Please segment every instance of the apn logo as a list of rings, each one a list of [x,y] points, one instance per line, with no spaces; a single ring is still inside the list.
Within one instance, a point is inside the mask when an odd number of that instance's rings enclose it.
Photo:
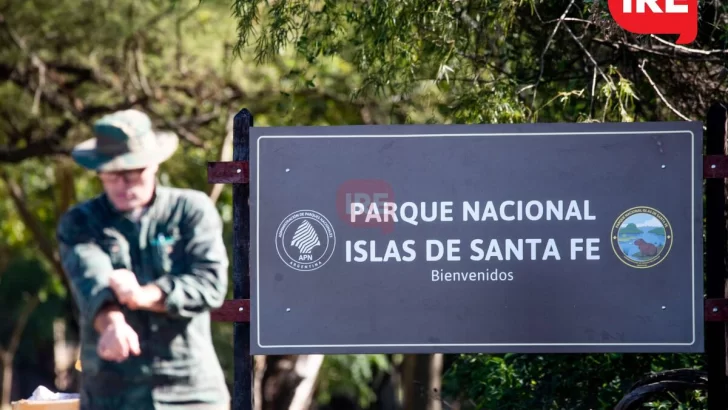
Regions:
[[[308,220],[303,220],[298,226],[294,234],[290,244],[299,249],[299,261],[310,261],[313,259],[311,252],[314,247],[322,245],[315,230]]]
[[[676,44],[688,44],[694,41],[697,35],[698,18],[697,13],[698,4],[696,0],[608,0],[609,9],[611,14],[618,25],[627,31],[637,34],[679,34]]]
[[[283,262],[292,269],[303,271],[311,271],[320,268],[330,259],[334,252],[336,241],[335,233],[332,225],[328,219],[320,213],[312,210],[301,210],[292,213],[285,217],[279,225],[275,237],[276,251]]]

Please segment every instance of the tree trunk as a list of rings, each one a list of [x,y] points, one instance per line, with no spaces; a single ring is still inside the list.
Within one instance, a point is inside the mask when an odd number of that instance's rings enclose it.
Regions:
[[[312,402],[318,374],[324,359],[324,355],[302,355],[297,357],[295,372],[303,378],[295,389],[293,398],[289,406],[290,410],[304,409],[309,408]]]
[[[80,351],[79,344],[68,340],[67,333],[67,320],[60,318],[53,320],[54,346],[54,358],[55,384],[58,389],[63,390],[68,390],[75,389],[76,381],[74,377],[75,372],[74,368]]]
[[[403,370],[404,410],[442,410],[442,406],[440,396],[443,359],[442,354],[418,354],[414,355],[406,355],[403,364]]]
[[[253,402],[254,400],[253,410],[263,410],[263,377],[265,374],[267,363],[267,356],[263,355],[255,355],[254,358],[253,393]]]
[[[29,318],[31,314],[40,302],[38,296],[34,295],[25,305],[19,313],[19,314],[6,349],[0,349],[0,360],[2,360],[3,373],[2,386],[2,397],[0,400],[0,410],[9,410],[12,397],[13,369],[13,361]]]
[[[377,401],[372,410],[400,410],[402,406],[399,397],[401,382],[401,373],[399,370],[399,365],[395,362],[393,354],[388,354],[388,360],[391,367],[391,371],[380,371],[379,377],[375,379],[373,386],[377,396]]]
[[[76,201],[75,181],[72,166],[73,166],[68,158],[60,158],[55,165],[56,184],[58,191],[58,199],[56,209],[56,220],[59,220],[62,214],[66,212]]]
[[[233,128],[234,122],[234,114],[229,114],[226,126],[226,135],[222,143],[220,150],[220,161],[232,161],[233,151],[233,140],[234,132]],[[218,200],[221,193],[224,188],[225,184],[213,184],[210,188],[208,195],[214,203]]]
[[[443,359],[443,354],[434,354],[430,356],[429,365],[429,390],[432,394],[432,399],[429,401],[427,409],[430,410],[442,410],[442,381]]]
[[[263,410],[302,410],[308,408],[312,401],[315,384],[324,356],[320,355],[286,355],[282,356],[267,356],[265,367],[260,383],[260,408],[256,403],[256,408]]]
[[[0,402],[0,410],[11,410],[12,383],[13,379],[13,355],[9,352],[2,352],[2,366],[3,370],[2,385],[2,398]]]

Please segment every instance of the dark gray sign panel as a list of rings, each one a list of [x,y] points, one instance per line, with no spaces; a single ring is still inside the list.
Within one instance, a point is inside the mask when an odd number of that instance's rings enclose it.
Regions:
[[[294,127],[251,127],[251,354],[273,354],[411,352],[703,352],[702,211],[702,128],[699,122],[652,123]]]

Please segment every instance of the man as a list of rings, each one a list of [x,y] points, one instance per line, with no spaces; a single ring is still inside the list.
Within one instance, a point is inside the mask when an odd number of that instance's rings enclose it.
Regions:
[[[168,132],[154,132],[149,116],[137,110],[124,110],[107,115],[95,122],[93,128],[95,137],[76,146],[71,154],[75,161],[98,174],[104,190],[101,195],[74,206],[61,217],[57,232],[62,263],[80,312],[81,340],[81,409],[141,410],[146,409],[229,409],[230,398],[222,370],[212,343],[209,311],[222,305],[226,295],[228,259],[222,236],[222,221],[211,200],[202,192],[160,186],[155,179],[159,164],[171,157],[178,147],[178,136]]]

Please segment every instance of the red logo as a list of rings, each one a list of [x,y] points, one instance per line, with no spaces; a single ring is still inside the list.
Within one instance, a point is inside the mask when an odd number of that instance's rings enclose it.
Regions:
[[[381,228],[383,233],[391,233],[394,229],[394,219],[392,209],[394,205],[394,193],[390,184],[383,180],[375,179],[357,179],[346,181],[338,187],[336,198],[336,207],[339,218],[353,226],[371,228]]]
[[[697,0],[608,0],[609,9],[611,14],[618,25],[627,31],[637,34],[679,34],[676,44],[688,44],[694,41],[697,35],[698,18],[697,13],[698,4]]]

